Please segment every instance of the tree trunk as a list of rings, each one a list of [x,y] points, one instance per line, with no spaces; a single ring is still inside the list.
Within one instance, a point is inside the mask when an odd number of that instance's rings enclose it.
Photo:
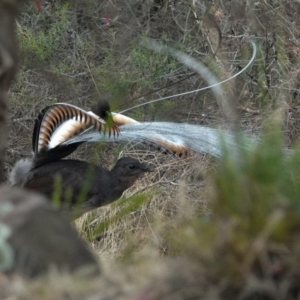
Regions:
[[[0,184],[4,179],[4,155],[7,136],[6,135],[5,125],[5,121],[7,105],[6,103],[7,99],[7,93],[9,89],[11,83],[15,75],[17,67],[18,55],[18,48],[16,40],[15,19],[19,11],[19,7],[20,7],[23,1],[4,0],[0,0]]]

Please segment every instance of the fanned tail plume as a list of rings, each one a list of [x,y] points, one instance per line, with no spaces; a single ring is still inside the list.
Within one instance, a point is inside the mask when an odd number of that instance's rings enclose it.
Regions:
[[[73,137],[83,134],[90,131],[97,132],[104,136],[114,137],[119,134],[119,127],[114,123],[108,124],[98,116],[90,114],[82,109],[72,105],[63,103],[58,103],[51,106],[47,107],[41,112],[36,120],[35,126],[33,132],[32,143],[33,151],[36,157],[40,162],[46,160],[58,160],[72,153],[82,142],[78,142],[72,146],[64,147],[62,144]]]
[[[75,106],[62,103],[58,103],[43,110],[37,120],[33,136],[33,145],[35,156],[35,165],[38,165],[63,158],[75,151],[79,145],[85,142],[97,142],[101,141],[108,142],[133,142],[149,145],[159,150],[177,155],[181,157],[187,155],[192,151],[209,154],[216,157],[221,157],[222,151],[221,138],[234,150],[238,150],[234,134],[226,130],[220,130],[199,125],[195,125],[183,123],[161,122],[140,122],[119,113],[109,113],[112,118],[111,126],[101,119],[98,115],[91,111],[87,112]],[[246,138],[246,146],[253,144],[255,139]]]
[[[159,148],[166,150],[179,156],[183,156],[192,151],[200,153],[206,153],[219,158],[222,154],[222,139],[233,151],[237,151],[241,147],[250,147],[256,144],[256,138],[244,137],[242,146],[236,144],[236,139],[234,134],[227,130],[220,130],[199,125],[195,125],[183,123],[161,122],[140,122],[142,123],[137,123],[120,126],[120,135],[113,140],[108,137],[104,137],[95,132],[90,132],[80,136],[75,136],[71,139],[63,143],[63,145],[68,145],[79,141],[92,142],[102,141],[107,142],[119,141],[126,142],[130,142],[150,144],[155,144]]]

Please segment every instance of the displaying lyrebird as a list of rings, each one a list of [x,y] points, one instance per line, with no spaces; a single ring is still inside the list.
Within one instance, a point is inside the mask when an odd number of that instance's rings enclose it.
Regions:
[[[132,141],[147,144],[181,156],[187,153],[190,149],[177,139],[180,134],[173,131],[173,137],[168,138],[154,131],[148,123],[145,128],[144,124],[121,114],[108,112],[109,105],[102,101],[92,107],[92,111],[86,111],[70,104],[62,103],[58,103],[45,108],[38,116],[33,133],[33,149],[36,159],[36,163],[43,163],[54,157],[56,160],[65,157],[75,151],[79,145],[85,142],[97,142],[101,141],[110,142],[121,141],[125,142]]]
[[[74,198],[74,195],[85,187],[85,182],[88,182],[88,195],[84,200],[88,203],[93,203],[93,207],[113,201],[114,197],[102,194],[101,186],[110,186],[110,190],[123,190],[132,185],[138,175],[150,169],[136,161],[129,164],[129,160],[118,161],[112,171],[108,171],[88,163],[62,159],[76,150],[79,145],[86,142],[97,142],[101,141],[108,142],[130,142],[146,144],[183,157],[191,151],[207,153],[216,157],[221,156],[225,144],[230,145],[230,153],[239,152],[239,147],[252,146],[254,140],[247,137],[241,139],[237,133],[203,126],[182,123],[160,122],[138,122],[121,114],[111,113],[108,102],[102,101],[92,107],[92,111],[88,112],[70,104],[60,103],[49,106],[42,111],[36,122],[33,133],[33,149],[34,155],[32,159],[18,162],[11,173],[11,182],[24,187],[38,190],[49,196],[54,192],[54,178],[58,177],[64,190],[62,195],[68,195],[63,200],[69,199],[72,205],[78,201],[78,197]],[[221,82],[201,63],[182,53],[168,47],[163,47],[153,42],[151,47],[157,51],[165,51],[203,76],[210,85],[203,88],[165,97],[136,105],[132,109],[143,105],[192,93],[205,89],[211,88],[216,97],[222,99],[221,103],[227,117],[233,117],[228,102],[221,89],[220,85],[234,78],[250,66],[256,56],[256,46],[252,42],[253,54],[251,59],[244,69],[233,76]],[[105,180],[111,175],[119,180]],[[89,175],[89,180],[83,179]],[[129,172],[119,171],[125,169]]]
[[[43,149],[46,149],[46,154],[52,152],[57,153],[56,155],[63,157],[75,150],[79,144],[86,142],[127,142],[140,143],[153,146],[166,152],[175,154],[179,156],[184,156],[192,151],[209,154],[216,157],[220,157],[222,150],[222,141],[230,146],[230,148],[233,152],[238,150],[235,134],[229,131],[212,128],[194,124],[166,122],[139,122],[133,119],[118,113],[113,112],[109,114],[110,120],[106,126],[110,124],[118,125],[118,130],[113,130],[114,134],[106,134],[106,130],[98,130],[87,121],[78,121],[82,113],[89,116],[93,116],[95,120],[100,118],[94,112],[88,111],[84,111],[72,105],[72,113],[62,120],[57,112],[58,109],[65,109],[71,105],[63,103],[58,103],[47,108],[46,112],[51,114],[52,118],[40,117],[41,121],[40,130],[36,130],[33,140],[35,156],[43,156]],[[253,144],[253,139],[245,137],[245,146]],[[82,125],[81,122],[84,122],[85,130],[81,130]],[[76,125],[73,120],[77,120]],[[99,109],[95,112],[99,113]]]
[[[10,184],[24,188],[37,191],[51,199],[54,193],[59,196],[61,207],[67,208],[72,210],[77,206],[76,217],[86,212],[96,208],[110,203],[118,199],[126,189],[133,185],[136,180],[144,173],[153,170],[148,166],[133,158],[127,157],[119,159],[113,169],[109,171],[99,166],[85,162],[76,160],[63,160],[64,157],[72,153],[83,141],[78,141],[64,146],[61,142],[75,136],[80,135],[90,131],[101,133],[101,135],[110,137],[119,135],[119,128],[114,122],[109,123],[108,117],[110,112],[103,110],[105,106],[100,111],[101,115],[105,120],[84,111],[74,106],[65,104],[58,104],[45,108],[39,115],[34,126],[32,142],[34,154],[32,158],[25,159],[18,161],[12,170],[10,176]]]
[[[14,167],[10,175],[10,184],[22,187],[26,189],[38,191],[51,199],[55,191],[59,198],[61,207],[73,210],[76,207],[76,218],[84,213],[117,200],[123,193],[127,189],[134,184],[134,183],[143,173],[153,171],[148,165],[144,164],[133,158],[127,157],[119,159],[113,169],[109,171],[99,166],[85,162],[76,160],[60,160],[51,162],[35,167],[32,159],[19,160]],[[55,186],[55,180],[59,181]]]
[[[113,169],[109,171],[94,165],[74,160],[61,160],[76,150],[78,146],[85,142],[113,142],[117,141],[149,144],[159,149],[182,156],[190,151],[203,152],[218,157],[222,155],[222,149],[220,137],[229,144],[233,152],[237,150],[235,137],[231,132],[202,126],[182,123],[158,122],[139,122],[121,114],[109,112],[109,104],[105,104],[95,105],[93,111],[85,111],[73,105],[62,103],[55,104],[44,109],[38,117],[34,128],[32,141],[34,154],[33,158],[19,161],[13,169],[10,177],[12,184],[39,191],[50,197],[54,190],[54,181],[57,176],[60,181],[62,202],[70,201],[72,207],[79,201],[78,194],[83,187],[86,179],[88,187],[85,200],[82,206],[82,212],[104,205],[117,199],[127,188],[131,186],[140,175],[150,170],[150,168],[131,158],[119,160]]]

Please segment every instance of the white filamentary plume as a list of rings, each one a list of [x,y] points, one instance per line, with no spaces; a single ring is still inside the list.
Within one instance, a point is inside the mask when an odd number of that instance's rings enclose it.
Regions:
[[[9,181],[10,185],[14,185],[23,186],[28,179],[28,174],[31,169],[32,169],[33,165],[33,159],[31,158],[25,158],[27,159],[22,159],[18,161],[17,162],[14,166],[12,170],[9,175]]]
[[[241,146],[236,144],[234,134],[229,131],[216,129],[198,125],[194,125],[183,123],[161,122],[142,122],[140,123],[134,123],[120,126],[120,135],[112,138],[97,132],[86,132],[82,135],[78,135],[64,142],[63,145],[71,144],[79,141],[94,142],[98,141],[111,142],[121,141],[130,142],[148,142],[164,146],[164,140],[167,146],[168,142],[174,143],[170,149],[177,147],[185,148],[186,151],[191,150],[202,153],[206,153],[219,158],[222,154],[222,141],[232,149],[233,151],[238,150],[238,147],[248,147],[255,144],[256,139],[247,137],[244,138],[244,144]],[[156,143],[160,138],[163,143]]]
[[[174,98],[180,99],[180,97],[195,93],[209,89],[213,89],[215,95],[222,95],[222,91],[220,91],[219,86],[223,84],[232,80],[247,70],[254,61],[257,53],[257,47],[255,43],[251,41],[253,52],[251,58],[244,68],[232,76],[224,80],[219,82],[219,81],[215,82],[215,78],[207,68],[203,68],[201,64],[190,57],[185,56],[187,55],[182,56],[181,53],[172,49],[158,44],[152,41],[148,44],[145,43],[146,46],[151,46],[155,49],[159,51],[167,51],[181,62],[185,63],[189,66],[193,66],[194,70],[205,78],[210,85],[195,90],[189,91],[184,92],[179,94],[171,95],[161,98],[153,100],[133,106],[127,109],[121,111],[118,113],[123,113],[143,106],[162,101],[169,99],[176,99]]]

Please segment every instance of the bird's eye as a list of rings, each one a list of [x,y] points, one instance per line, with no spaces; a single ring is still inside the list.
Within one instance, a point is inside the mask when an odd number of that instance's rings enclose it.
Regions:
[[[132,164],[130,165],[129,166],[130,169],[135,169],[136,167],[136,166]]]

